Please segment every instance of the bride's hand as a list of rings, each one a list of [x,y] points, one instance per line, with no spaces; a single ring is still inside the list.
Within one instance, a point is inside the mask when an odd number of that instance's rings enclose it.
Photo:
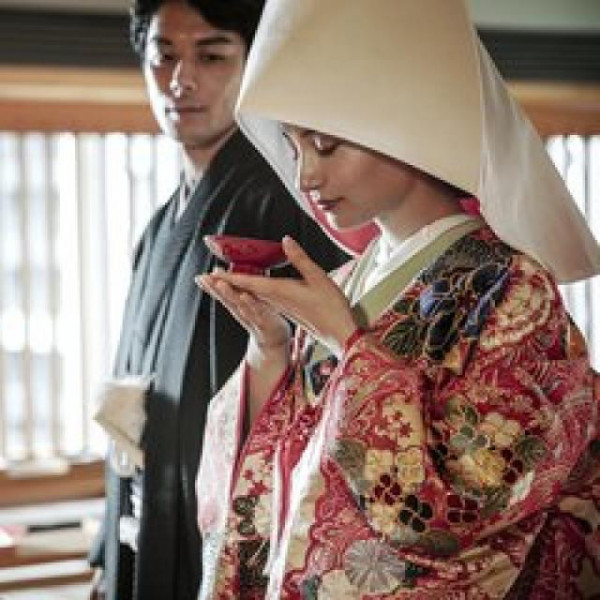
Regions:
[[[265,354],[279,351],[287,348],[290,336],[290,327],[286,320],[274,310],[265,302],[248,291],[233,285],[223,277],[224,272],[218,268],[213,273],[196,276],[196,283],[212,296],[221,302],[248,332],[255,347]]]
[[[215,273],[213,277],[218,280],[214,285],[223,285],[223,292],[235,289],[240,300],[247,294],[253,301],[252,310],[264,316],[268,314],[269,336],[273,335],[274,327],[273,314],[277,312],[285,316],[303,327],[337,353],[341,351],[345,342],[357,327],[348,302],[339,288],[317,264],[313,262],[298,244],[287,236],[283,241],[284,250],[290,262],[300,273],[302,279],[291,279],[273,278],[225,272]],[[255,315],[252,320],[254,326],[258,325]],[[244,314],[244,318],[248,319],[249,315]]]

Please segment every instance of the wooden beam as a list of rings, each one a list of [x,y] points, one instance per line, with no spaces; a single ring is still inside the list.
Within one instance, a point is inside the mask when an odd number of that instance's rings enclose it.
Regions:
[[[0,65],[0,100],[57,101],[124,105],[129,104],[138,106],[147,102],[141,70],[136,68],[110,69],[63,67],[42,67],[4,66]]]
[[[47,132],[108,133],[112,132],[133,133],[158,133],[158,128],[149,107],[144,104],[134,105],[130,104],[83,102],[10,100],[6,101],[0,100],[0,130],[20,132],[40,131]]]
[[[563,134],[594,135],[600,134],[600,84],[571,84],[551,82],[543,83],[514,82],[509,85],[511,91],[533,123],[540,134],[544,137]]]
[[[142,77],[138,69],[97,69],[20,67],[0,67],[0,129],[19,132],[32,131],[57,132],[61,131],[106,133],[117,131],[127,133],[157,133],[158,128],[147,101]]]
[[[16,131],[64,131],[105,133],[110,131],[156,133],[158,129],[148,104],[140,69],[86,69],[67,67],[0,67],[0,129]],[[568,133],[586,135],[600,135],[600,83],[514,82],[509,82],[509,88],[542,136]]]

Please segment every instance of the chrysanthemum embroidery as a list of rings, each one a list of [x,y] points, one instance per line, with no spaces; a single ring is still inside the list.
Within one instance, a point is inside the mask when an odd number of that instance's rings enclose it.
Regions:
[[[406,584],[409,571],[409,563],[402,560],[393,553],[388,546],[376,540],[362,540],[354,543],[349,547],[344,556],[344,569],[350,583],[360,590],[364,594],[387,594],[392,593],[401,586]]]

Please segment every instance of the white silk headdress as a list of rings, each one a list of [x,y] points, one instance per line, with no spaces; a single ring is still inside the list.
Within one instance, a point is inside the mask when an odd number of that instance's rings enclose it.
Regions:
[[[511,97],[471,23],[464,0],[268,0],[247,64],[237,111],[240,126],[293,192],[294,167],[276,122],[286,122],[335,135],[401,160],[469,192],[479,199],[482,215],[502,240],[536,258],[562,282],[575,281],[600,273],[600,249],[534,130]],[[296,194],[307,210],[306,200]]]

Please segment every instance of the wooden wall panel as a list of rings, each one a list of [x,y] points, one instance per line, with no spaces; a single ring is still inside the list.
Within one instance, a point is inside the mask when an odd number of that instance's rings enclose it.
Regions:
[[[48,131],[98,132],[103,133],[117,131],[128,133],[158,131],[157,127],[146,98],[143,80],[138,69],[105,70],[101,69],[14,67],[0,67],[0,129],[15,131]]]
[[[41,131],[156,132],[157,128],[147,102],[142,78],[138,69],[90,69],[68,68],[0,67],[0,129],[19,131],[37,130]],[[569,133],[585,135],[600,134],[600,83],[512,82],[509,87],[542,136]]]

